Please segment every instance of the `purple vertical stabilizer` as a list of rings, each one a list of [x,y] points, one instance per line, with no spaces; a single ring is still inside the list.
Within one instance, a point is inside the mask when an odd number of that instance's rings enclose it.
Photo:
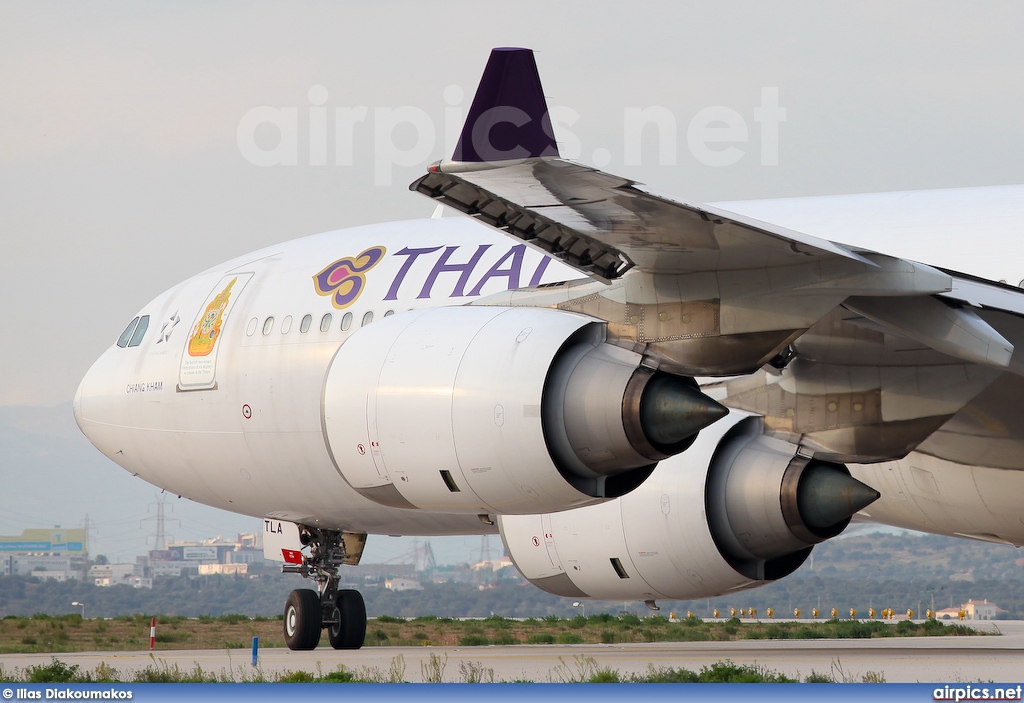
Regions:
[[[557,157],[558,153],[536,64],[531,50],[519,48],[494,48],[490,55],[453,157],[455,162],[493,162],[546,156]]]

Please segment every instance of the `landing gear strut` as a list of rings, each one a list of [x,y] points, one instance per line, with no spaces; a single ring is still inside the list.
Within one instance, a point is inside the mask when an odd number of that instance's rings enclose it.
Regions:
[[[322,629],[327,629],[330,643],[334,649],[359,649],[365,640],[366,620],[365,604],[360,592],[349,589],[338,589],[339,580],[338,569],[342,564],[358,564],[366,538],[366,534],[303,527],[299,531],[304,545],[310,546],[310,556],[304,556],[302,564],[285,564],[281,570],[286,573],[296,573],[317,581],[317,590],[299,589],[292,591],[285,604],[284,621],[284,635],[287,646],[293,650],[312,650],[319,644]]]

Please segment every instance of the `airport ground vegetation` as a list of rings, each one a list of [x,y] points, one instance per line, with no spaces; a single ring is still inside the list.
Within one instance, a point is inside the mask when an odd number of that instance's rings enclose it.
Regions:
[[[840,639],[915,636],[971,636],[979,633],[965,626],[934,621],[912,622],[890,622],[854,620],[802,621],[742,621],[737,618],[709,622],[693,616],[674,623],[661,616],[611,615],[603,613],[587,617],[529,619],[519,620],[500,617],[466,620],[429,616],[408,619],[383,615],[368,621],[366,646],[443,646],[532,645],[704,641],[728,641],[744,639]],[[149,648],[151,616],[121,616],[110,619],[82,619],[79,614],[52,616],[40,614],[30,618],[8,617],[0,620],[0,653],[99,651],[144,651]],[[158,616],[156,632],[156,649],[248,649],[256,636],[262,647],[284,647],[281,619],[230,615],[217,618],[207,617]]]
[[[459,660],[457,674],[446,656],[434,655],[415,672],[408,670],[400,654],[391,660],[387,668],[365,667],[350,669],[342,665],[330,672],[287,671],[279,674],[265,674],[258,668],[237,667],[231,670],[207,671],[196,665],[190,670],[168,665],[155,657],[152,664],[141,670],[123,673],[105,663],[88,672],[55,658],[49,665],[30,666],[24,669],[0,667],[0,682],[17,683],[304,683],[488,683],[503,682],[495,677],[493,670],[479,662]],[[564,660],[548,674],[547,683],[801,683],[842,683],[846,682],[885,683],[884,677],[876,672],[868,672],[857,678],[850,677],[837,661],[828,672],[812,672],[803,679],[789,677],[761,666],[737,664],[728,660],[705,666],[698,671],[681,668],[649,668],[646,673],[625,675],[612,668],[599,666],[594,659],[579,655],[570,660]],[[515,681],[512,683],[533,683],[533,681]]]

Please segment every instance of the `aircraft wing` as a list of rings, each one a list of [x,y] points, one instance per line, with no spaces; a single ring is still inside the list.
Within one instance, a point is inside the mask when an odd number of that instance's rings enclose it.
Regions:
[[[436,164],[409,187],[545,251],[586,274],[620,290],[563,300],[550,297],[555,306],[604,318],[621,345],[643,348],[668,370],[699,376],[738,376],[780,369],[779,378],[738,379],[721,386],[718,397],[724,404],[762,414],[774,433],[821,455],[853,461],[877,461],[905,456],[1003,373],[1016,382],[1022,365],[1013,359],[1015,344],[1024,344],[1024,295],[1017,289],[859,247],[840,244],[716,207],[679,202],[656,194],[629,180],[559,158],[532,52],[522,49],[496,49],[490,57],[453,158]],[[860,393],[877,393],[878,417],[842,416],[841,407],[864,408]],[[999,412],[998,405],[973,408],[979,412]],[[967,381],[948,382],[957,372]]]
[[[848,247],[711,207],[679,202],[652,193],[635,182],[560,158],[552,133],[547,108],[532,52],[524,49],[494,49],[485,71],[452,160],[437,164],[409,187],[546,251],[586,274],[606,282],[619,277],[633,267],[652,273],[682,274],[695,272],[773,268],[837,258],[873,265]]]
[[[441,164],[413,184],[411,188],[542,249],[583,272],[604,281],[614,280],[634,266],[647,272],[672,274],[779,267],[838,257],[871,264],[867,260],[842,245],[710,207],[678,202],[649,192],[636,182],[555,157],[527,159],[493,169],[468,168],[457,163]]]

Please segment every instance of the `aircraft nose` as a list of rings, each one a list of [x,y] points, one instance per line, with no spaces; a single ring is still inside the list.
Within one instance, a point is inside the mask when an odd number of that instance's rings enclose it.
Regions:
[[[73,410],[75,419],[81,432],[96,446],[106,453],[103,427],[116,423],[119,414],[115,396],[112,392],[116,375],[113,371],[116,367],[108,351],[99,357],[86,372],[79,384],[73,400]]]
[[[73,411],[76,422],[81,432],[85,433],[85,428],[82,421],[82,404],[83,388],[85,384],[86,377],[83,377],[77,388],[73,402]],[[88,371],[86,375],[88,377]]]
[[[73,409],[75,420],[81,432],[95,444],[95,439],[92,435],[93,423],[89,420],[95,420],[95,396],[97,388],[97,378],[100,373],[97,369],[103,361],[104,357],[100,356],[90,367],[80,381],[73,400]]]

